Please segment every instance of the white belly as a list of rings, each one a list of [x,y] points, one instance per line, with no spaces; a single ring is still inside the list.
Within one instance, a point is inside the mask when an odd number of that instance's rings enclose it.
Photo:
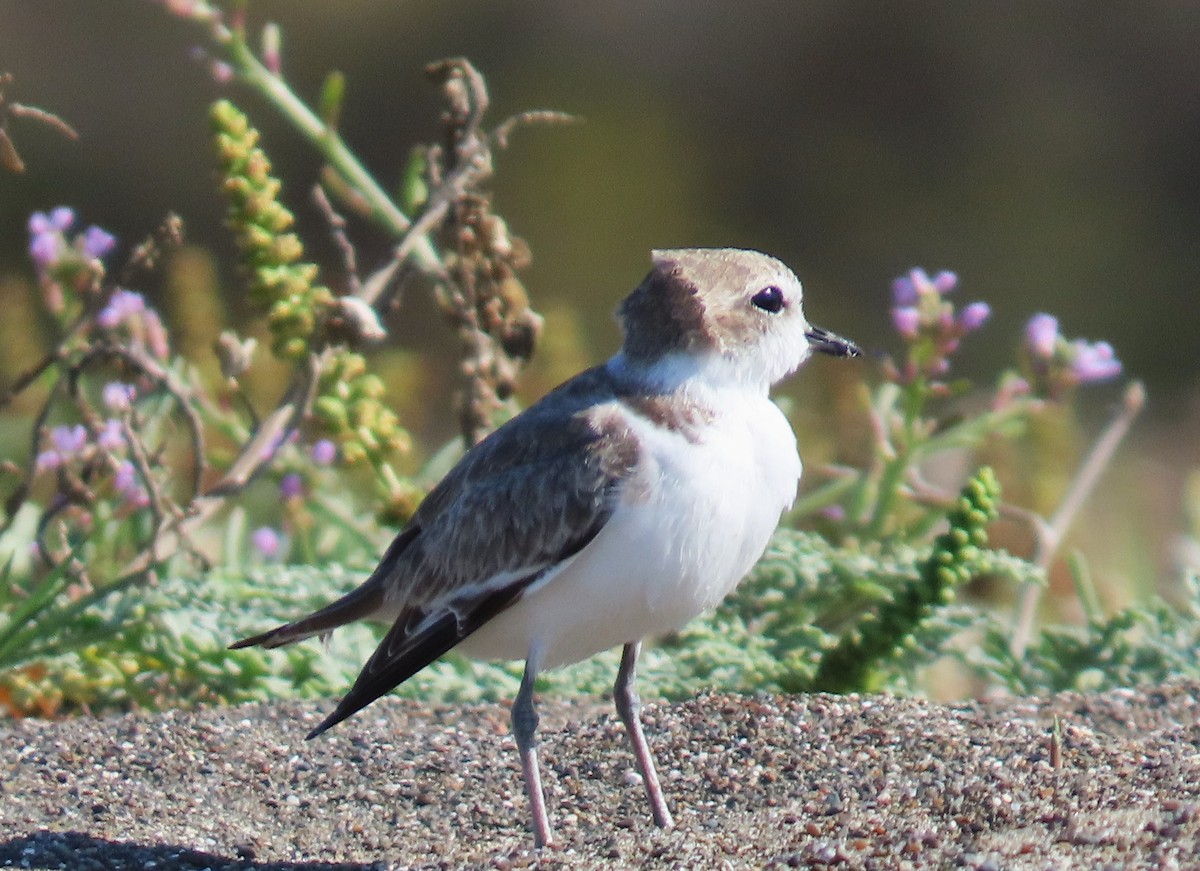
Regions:
[[[801,468],[793,433],[779,409],[764,396],[737,396],[721,403],[726,413],[708,428],[699,444],[640,420],[635,427],[644,447],[639,478],[628,487],[612,518],[598,536],[560,571],[531,590],[521,601],[492,620],[459,646],[467,654],[486,659],[521,659],[535,646],[541,650],[543,667],[569,664],[618,645],[669,632],[716,605],[735,587],[762,555],[782,513],[794,499]]]

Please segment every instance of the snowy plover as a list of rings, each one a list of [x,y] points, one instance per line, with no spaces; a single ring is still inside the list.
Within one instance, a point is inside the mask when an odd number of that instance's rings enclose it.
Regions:
[[[537,673],[624,644],[613,697],[629,735],[657,825],[672,825],[640,721],[634,673],[642,639],[671,631],[722,600],[754,565],[795,494],[802,466],[789,422],[768,396],[769,388],[799,367],[814,349],[837,356],[857,356],[855,344],[809,325],[801,308],[802,285],[784,264],[759,252],[731,249],[684,249],[654,251],[652,271],[617,311],[624,330],[623,348],[606,363],[569,380],[473,447],[430,493],[364,585],[311,616],[232,645],[278,647],[362,618],[389,621],[391,628],[337,708],[308,736],[312,738],[360,710],[454,647],[481,659],[525,659],[525,673],[510,714],[531,807],[533,833],[538,847],[552,840],[536,756],[533,686]]]

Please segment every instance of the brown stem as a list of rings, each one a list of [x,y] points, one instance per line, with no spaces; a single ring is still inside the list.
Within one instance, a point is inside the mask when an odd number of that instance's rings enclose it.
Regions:
[[[334,207],[321,184],[315,184],[313,190],[313,200],[329,226],[330,234],[341,256],[350,294],[361,296],[361,283],[358,275],[356,251],[346,232],[347,221]]]
[[[139,348],[105,343],[95,347],[82,356],[71,368],[69,375],[69,383],[73,396],[77,390],[77,381],[84,370],[94,361],[106,359],[117,359],[136,370],[170,395],[186,420],[193,445],[192,498],[199,494],[206,467],[203,425],[195,406],[196,393],[189,387],[181,383],[172,372]]]
[[[32,119],[53,127],[69,139],[79,140],[79,133],[69,124],[58,116],[46,110],[17,103],[8,103],[8,110],[13,116]]]
[[[271,462],[276,451],[303,419],[311,407],[323,358],[311,354],[274,411],[264,419],[257,432],[244,446],[221,480],[190,502],[179,515],[168,518],[152,546],[129,562],[122,570],[122,575],[139,575],[166,559],[188,540],[193,532],[209,519]]]
[[[1074,478],[1056,512],[1040,532],[1033,561],[1039,568],[1048,569],[1074,519],[1112,460],[1116,450],[1144,405],[1146,396],[1144,386],[1136,380],[1126,388],[1121,408],[1099,437]],[[1022,659],[1030,641],[1042,586],[1028,582],[1022,591],[1013,627],[1010,649],[1016,659]]]

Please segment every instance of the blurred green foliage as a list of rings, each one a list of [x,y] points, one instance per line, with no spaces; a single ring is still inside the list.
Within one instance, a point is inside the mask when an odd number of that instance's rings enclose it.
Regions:
[[[1200,163],[1194,159],[1200,89],[1200,9],[1166,0],[1095,10],[1026,1],[1004,7],[903,0],[884,9],[836,2],[715,4],[662,0],[646,7],[571,10],[549,0],[486,0],[409,4],[372,0],[319,4],[253,0],[252,17],[279,21],[286,35],[284,69],[299,93],[317,103],[327,71],[340,68],[345,89],[338,128],[389,191],[401,187],[405,155],[423,139],[439,108],[420,72],[424,62],[464,54],[486,69],[495,87],[495,117],[532,106],[552,106],[582,116],[582,126],[518,136],[497,158],[497,205],[537,252],[527,282],[542,312],[581,326],[577,345],[560,355],[543,346],[521,386],[525,403],[615,346],[612,306],[642,276],[650,247],[736,244],[761,248],[794,265],[806,284],[813,321],[839,325],[870,349],[889,341],[882,279],[916,263],[955,268],[980,298],[1006,305],[961,365],[975,379],[1007,361],[1006,339],[1027,313],[1050,307],[1082,335],[1110,337],[1153,396],[1135,453],[1112,471],[1127,500],[1094,502],[1071,537],[1097,564],[1097,584],[1107,602],[1123,605],[1174,575],[1183,471],[1200,466],[1200,375],[1185,314],[1200,277]],[[205,64],[189,62],[197,32],[140,0],[57,0],[56,4],[0,3],[5,67],[16,75],[9,97],[52,108],[81,131],[74,145],[42,126],[14,123],[11,133],[30,166],[24,176],[7,178],[0,208],[0,301],[8,312],[30,311],[22,226],[28,213],[65,201],[126,240],[171,208],[184,216],[193,243],[219,255],[218,289],[235,317],[242,319],[220,202],[211,196],[211,157],[203,132],[206,107],[237,88],[212,81]],[[418,450],[451,438],[455,341],[430,324],[432,303],[415,292],[386,324],[409,354],[403,366],[375,365]],[[343,291],[338,252],[304,196],[318,164],[304,140],[253,100],[243,106],[263,129],[313,260],[334,291]],[[783,390],[794,398],[808,462],[854,462],[854,438],[830,439],[822,432],[825,409],[845,402],[847,373],[815,368]],[[1033,483],[1047,491],[1082,442],[1069,428]],[[391,239],[368,231],[359,237],[364,266],[387,259]],[[4,374],[20,371],[18,351],[0,347]],[[35,346],[46,325],[34,319],[20,338]]]
[[[993,13],[940,10],[929,20],[894,23],[844,7],[775,9],[773,22],[664,2],[642,32],[591,12],[588,37],[548,6],[403,7],[356,2],[365,15],[255,1],[254,15],[280,13],[292,46],[317,43],[351,66],[328,79],[323,102],[364,158],[387,168],[380,184],[410,211],[429,203],[428,161],[408,158],[407,128],[430,113],[411,92],[370,102],[371,82],[396,79],[367,63],[392,14],[431,58],[464,41],[493,71],[506,101],[547,102],[582,112],[590,121],[567,140],[521,136],[501,161],[496,190],[547,257],[531,269],[533,287],[547,287],[547,340],[525,388],[537,393],[612,347],[616,332],[594,328],[642,271],[645,248],[674,244],[749,244],[803,264],[815,318],[880,345],[887,307],[862,290],[917,260],[954,261],[980,297],[996,300],[1000,327],[1049,303],[1088,333],[1119,336],[1121,356],[1177,400],[1197,389],[1188,343],[1172,340],[1173,291],[1199,272],[1189,240],[1200,225],[1200,204],[1178,192],[1195,163],[1163,163],[1171,137],[1156,126],[1153,143],[1136,142],[1137,95],[1165,88],[1145,59],[1171,57],[1186,66],[1165,7],[1152,5],[1134,24],[1145,40],[1105,70],[1140,69],[1146,81],[1121,83],[1116,121],[1107,100],[1078,101],[1094,84],[1079,45],[1129,46],[1128,31],[1112,21],[1081,34],[1067,13],[1041,10],[1036,26],[1072,39],[1031,41]],[[1000,503],[991,471],[968,474],[982,458],[996,465],[1014,503],[1047,518],[1078,479],[1091,427],[1070,405],[1044,404],[1036,371],[1005,370],[988,396],[957,376],[990,366],[999,341],[981,333],[974,363],[956,357],[954,381],[938,369],[970,330],[939,295],[919,330],[901,338],[907,356],[866,386],[857,374],[832,373],[793,406],[812,485],[800,503],[807,530],[783,529],[751,576],[717,612],[695,621],[648,651],[639,666],[647,691],[677,698],[705,687],[745,691],[928,690],[927,671],[953,662],[965,691],[996,685],[1027,693],[1198,676],[1200,487],[1192,486],[1179,546],[1183,580],[1173,603],[1146,594],[1115,607],[1089,585],[1083,565],[1051,565],[1050,616],[1083,614],[1071,624],[1042,627],[1015,650],[1009,600],[1048,581],[1043,567],[999,548],[1032,552],[1008,517],[988,549],[984,530]],[[123,515],[98,509],[63,538],[71,556],[42,571],[26,552],[29,518],[10,527],[0,588],[0,707],[21,714],[336,694],[350,684],[378,637],[369,626],[341,629],[327,650],[311,642],[272,652],[224,650],[227,642],[312,610],[360,582],[386,539],[363,509],[380,478],[407,505],[446,469],[460,448],[446,441],[450,333],[430,326],[438,311],[414,284],[390,327],[405,352],[343,353],[319,381],[314,407],[349,459],[374,449],[363,436],[386,413],[396,439],[418,433],[407,466],[327,469],[299,448],[284,445],[269,477],[246,491],[223,533],[223,561],[205,574],[174,559],[148,581],[88,589],[67,572],[72,560],[111,545]],[[219,381],[207,349],[225,322],[268,313],[248,329],[293,362],[309,355],[334,291],[312,283],[325,263],[343,266],[327,228],[278,204],[279,176],[314,177],[309,154],[280,146],[273,169],[241,111],[220,102],[222,172],[252,289],[246,306],[209,253],[222,251],[201,119],[213,86],[206,80],[163,95],[151,86],[138,116],[103,126],[54,85],[44,98],[87,132],[156,144],[131,176],[99,155],[63,157],[49,144],[22,152],[45,171],[26,174],[3,205],[2,251],[25,249],[24,216],[58,189],[129,238],[144,229],[147,210],[184,205],[201,247],[182,248],[166,265],[160,294],[179,353],[172,377]],[[519,666],[471,664],[452,655],[416,675],[399,692],[443,701],[510,696],[519,682]],[[45,351],[38,339],[46,322],[23,272],[2,260],[0,298],[9,313],[0,363],[7,382]],[[186,40],[158,10],[116,2],[103,15],[117,42],[150,28],[174,80]],[[249,432],[227,413],[242,400],[230,392],[207,409],[212,462],[233,463]],[[19,457],[30,450],[29,423],[50,386],[38,384],[0,419],[0,456]],[[615,653],[543,677],[543,690],[607,691],[616,671]],[[262,359],[238,374],[248,404],[274,399],[287,368]],[[385,262],[396,235],[352,214],[361,255]],[[73,1],[56,10],[61,43],[77,41],[98,7]],[[15,34],[49,13],[0,7],[0,24]],[[139,79],[164,59],[108,46]],[[314,68],[302,52],[288,59],[289,78],[316,93]],[[1039,88],[1027,58],[1050,59],[1062,89]],[[291,133],[251,100],[258,126],[285,144]],[[1053,366],[1068,376],[1081,350],[1062,338]],[[1165,573],[1143,552],[1134,556],[1143,584]],[[1110,523],[1137,525],[1141,506],[1131,497]],[[969,480],[958,500],[928,480]],[[1194,459],[1177,446],[1167,462],[1171,477]],[[171,179],[167,198],[148,194],[145,178]],[[107,192],[92,204],[79,165]],[[1155,105],[1168,105],[1189,86],[1171,84]],[[391,40],[375,61],[397,69]],[[585,41],[596,57],[556,47]],[[1099,291],[1138,287],[1136,312],[1126,294]],[[1188,383],[1167,383],[1164,372],[1187,372]],[[596,34],[622,33],[601,51]],[[1010,61],[1029,75],[1007,82]],[[573,36],[546,44],[542,31]]]
[[[221,567],[203,578],[174,577],[150,590],[117,597],[93,618],[113,621],[111,637],[7,674],[0,683],[0,700],[18,710],[51,714],[62,711],[244,701],[286,697],[329,698],[346,690],[376,645],[381,629],[360,624],[342,628],[327,644],[309,642],[277,650],[226,651],[227,642],[317,608],[360,583],[369,564],[324,563],[320,566],[270,565]],[[704,688],[738,692],[797,692],[829,688],[820,676],[824,658],[848,637],[863,638],[861,619],[887,609],[922,582],[932,552],[908,546],[835,545],[813,533],[782,529],[753,573],[721,607],[646,650],[638,668],[645,695],[683,699]],[[1156,600],[1077,627],[1049,627],[1020,661],[1009,653],[1009,627],[995,612],[965,602],[934,607],[872,671],[872,691],[922,692],[928,669],[948,660],[986,684],[1029,695],[1067,689],[1090,691],[1161,682],[1174,677],[1200,678],[1200,589],[1192,581],[1190,604],[1181,609]],[[431,704],[511,698],[520,683],[520,663],[483,664],[450,655],[414,676],[395,692]],[[613,651],[539,677],[539,691],[557,694],[608,693],[616,672],[618,652]],[[982,550],[971,559],[970,570],[1016,581],[1037,580],[1029,565],[1002,552]]]

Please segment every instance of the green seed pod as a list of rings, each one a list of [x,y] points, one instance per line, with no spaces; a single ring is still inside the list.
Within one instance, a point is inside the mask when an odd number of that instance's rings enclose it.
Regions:
[[[280,356],[289,359],[300,359],[307,353],[308,347],[307,341],[303,338],[296,337],[285,340],[279,347]]]
[[[303,246],[299,239],[290,233],[278,236],[274,236],[266,252],[268,259],[281,263],[289,263],[293,262],[303,255]]]
[[[367,453],[362,444],[353,439],[342,443],[341,448],[343,462],[347,465],[351,466],[359,464],[367,460]]]
[[[336,433],[346,430],[349,425],[348,413],[345,404],[341,401],[327,394],[317,397],[314,403],[314,411],[323,421],[327,427]]]

